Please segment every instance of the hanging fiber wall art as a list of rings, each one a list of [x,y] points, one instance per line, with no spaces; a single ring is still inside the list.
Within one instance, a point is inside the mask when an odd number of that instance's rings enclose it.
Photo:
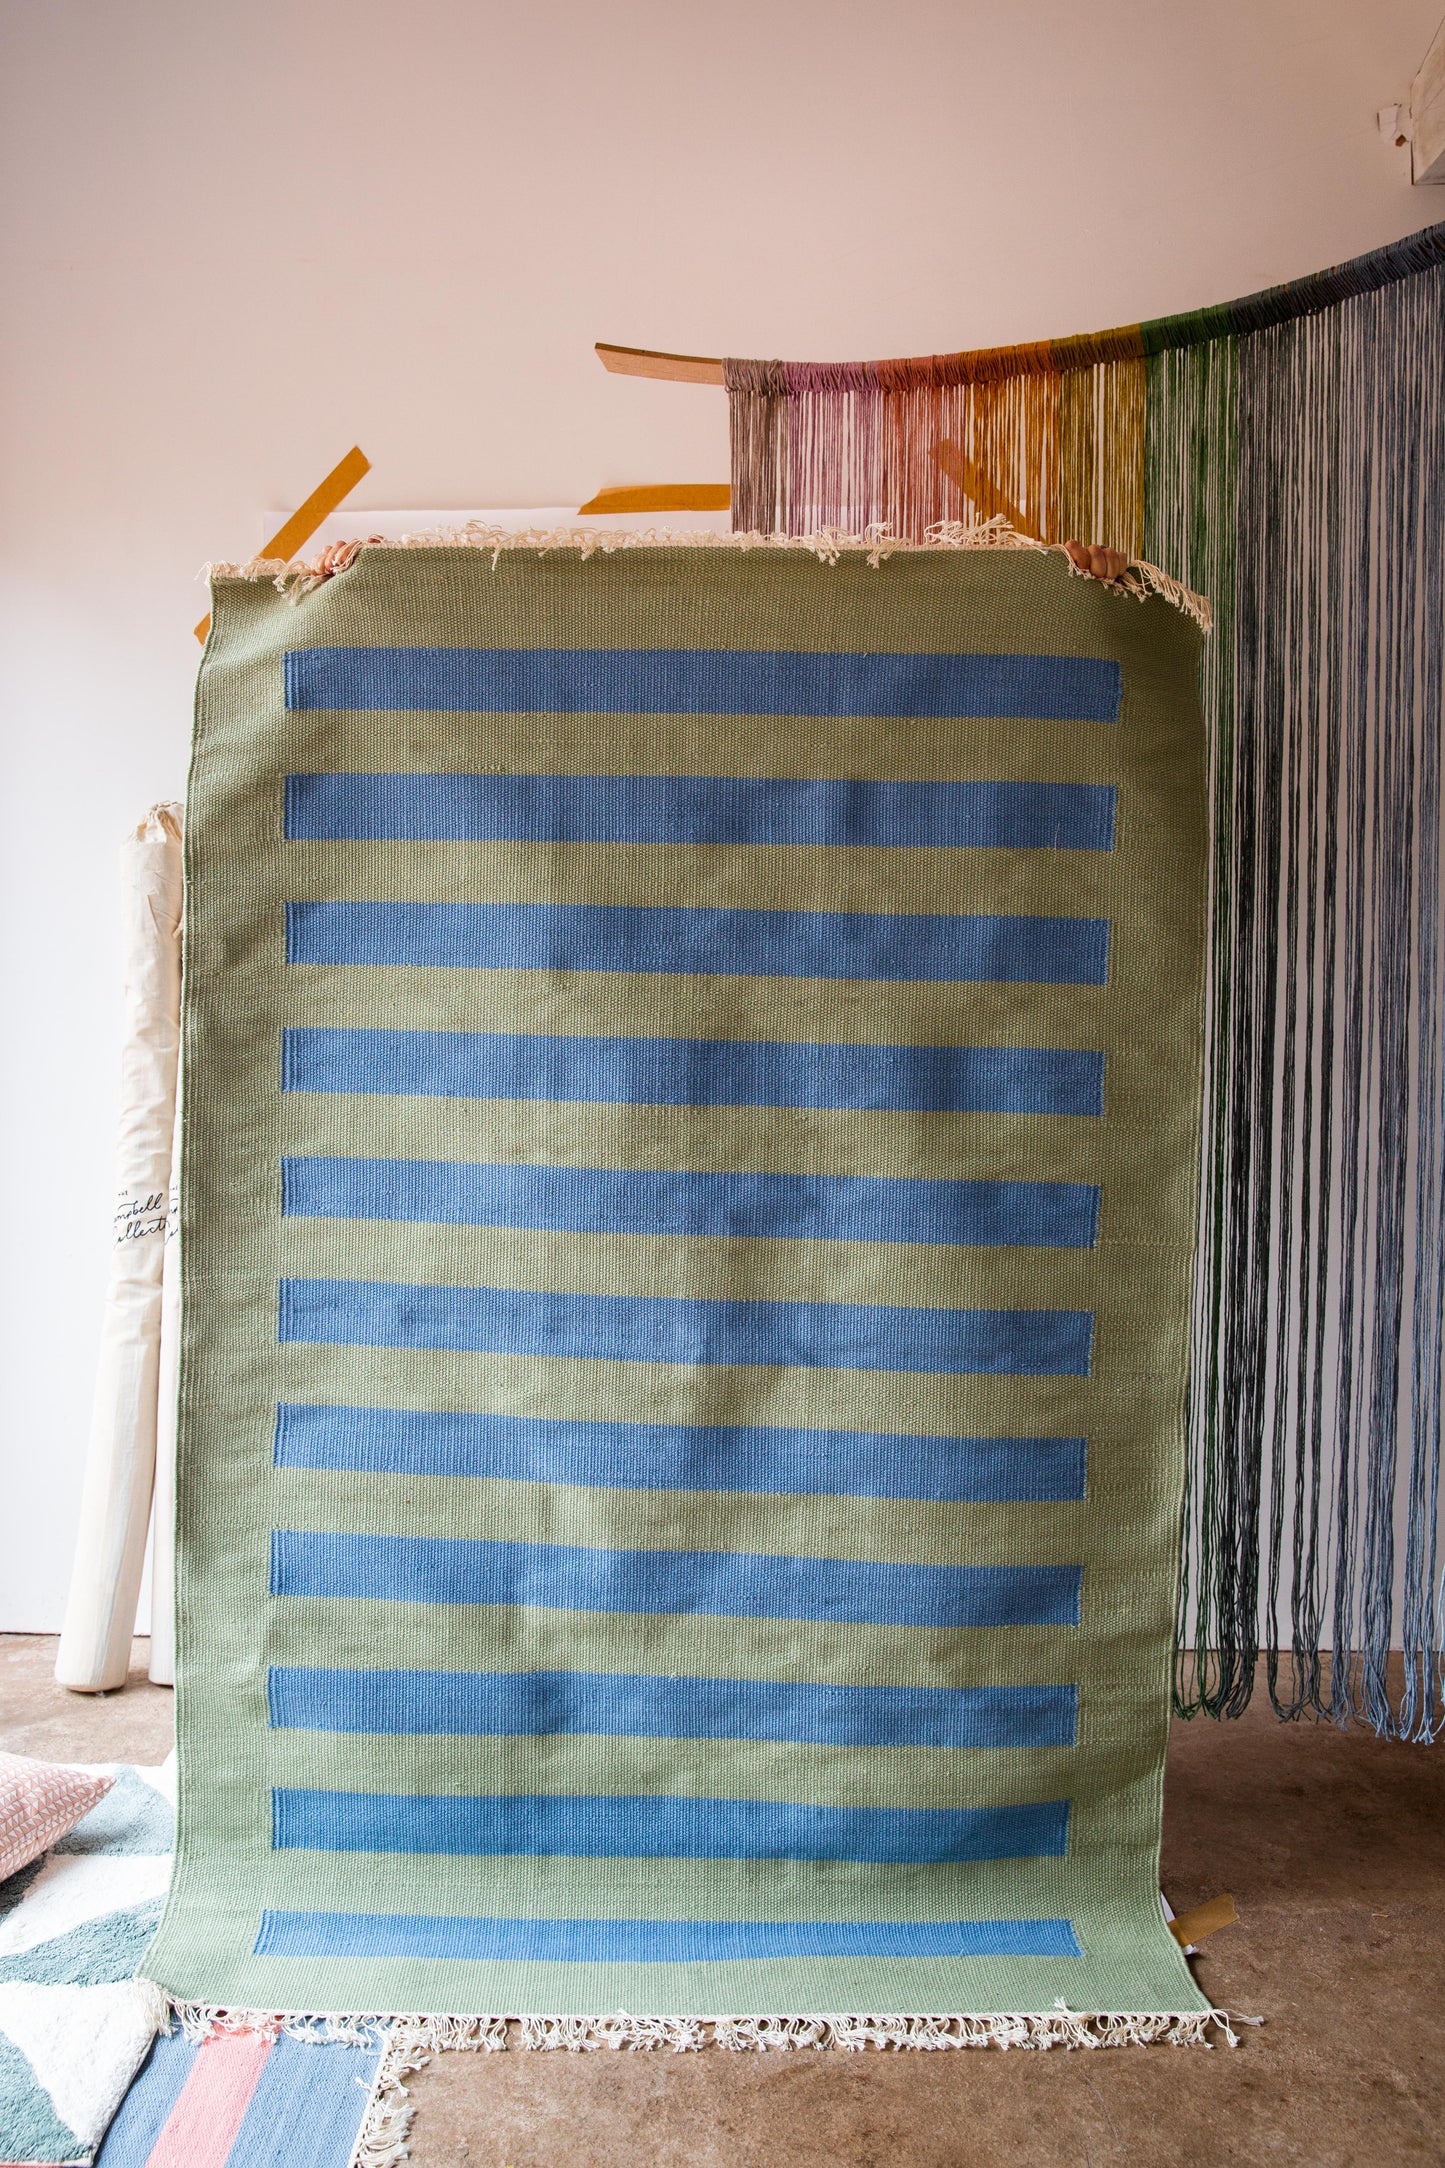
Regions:
[[[504,2046],[509,2015],[533,2044],[951,2046],[1201,2040],[1215,2022],[1160,1914],[1158,1862],[1195,1238],[1207,832],[1197,624],[1164,593],[1108,591],[1044,549],[927,545],[534,547],[492,534],[467,545],[353,550],[293,606],[267,579],[219,578],[200,683],[187,823],[182,1365],[177,1524],[180,1834],[175,1882],[147,1971],[177,2002],[314,2016],[429,2011]]]
[[[736,526],[798,534],[829,524],[921,536],[933,523],[1004,516],[1023,533],[1101,541],[1152,560],[1214,600],[1217,630],[1204,661],[1214,832],[1203,1201],[1177,1698],[1181,1710],[1237,1715],[1249,1700],[1262,1647],[1276,1709],[1362,1719],[1383,1733],[1427,1740],[1442,1727],[1440,1505],[1443,1135],[1440,749],[1445,648],[1445,224],[1332,270],[1231,304],[1085,337],[1008,349],[843,366],[728,361]],[[1403,1692],[1387,1681],[1392,1640],[1405,1648]]]

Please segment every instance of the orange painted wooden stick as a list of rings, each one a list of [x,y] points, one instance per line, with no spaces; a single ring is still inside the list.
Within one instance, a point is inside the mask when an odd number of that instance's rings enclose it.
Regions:
[[[596,342],[595,349],[604,367],[611,372],[667,381],[687,382],[723,386],[723,366],[721,358],[670,353]]]
[[[982,518],[989,518],[1001,512],[1017,532],[1038,538],[1034,529],[1021,510],[999,488],[981,467],[950,439],[943,438],[932,446],[932,457],[941,470],[965,492]]]
[[[1234,1923],[1238,1918],[1232,1895],[1226,1893],[1218,1896],[1174,1918],[1169,1924],[1171,1933],[1182,1948],[1197,1944],[1219,1929]]]
[[[612,514],[691,510],[727,510],[730,504],[730,485],[724,484],[637,485],[603,489],[579,508],[579,514]]]
[[[262,557],[289,561],[370,469],[370,462],[358,447],[354,446],[266,543],[258,554]],[[204,645],[210,626],[209,613],[194,628],[197,639]]]

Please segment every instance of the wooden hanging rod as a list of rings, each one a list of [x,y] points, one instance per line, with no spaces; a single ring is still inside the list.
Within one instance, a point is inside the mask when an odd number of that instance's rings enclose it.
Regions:
[[[661,380],[722,386],[724,381],[722,358],[670,353],[597,342],[595,349],[604,367],[614,373]]]

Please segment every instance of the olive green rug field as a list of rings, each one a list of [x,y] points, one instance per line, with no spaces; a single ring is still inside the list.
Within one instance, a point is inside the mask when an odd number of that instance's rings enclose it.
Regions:
[[[956,535],[921,546],[368,546],[313,582],[219,575],[198,697],[188,810],[178,1560],[180,1831],[174,1889],[144,1970],[179,2003],[285,2013],[516,2020],[531,2040],[948,2042],[1203,2039],[1212,2017],[1160,1915],[1157,1861],[1177,1569],[1198,1159],[1206,824],[1198,627],[1168,595],[1077,578],[1054,550],[966,547]]]

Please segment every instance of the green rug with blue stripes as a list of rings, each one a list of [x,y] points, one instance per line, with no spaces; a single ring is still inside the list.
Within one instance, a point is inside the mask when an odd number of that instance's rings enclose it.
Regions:
[[[374,547],[296,601],[261,579],[220,578],[199,691],[189,808],[179,1558],[181,1821],[176,1886],[146,1970],[179,2001],[249,2009],[688,2021],[830,2019],[842,2038],[1033,2034],[1197,2037],[1208,2010],[1161,1918],[1157,1877],[1196,1211],[1205,814],[1197,628],[1166,600],[1111,593],[1043,551],[644,547],[608,551]]]

